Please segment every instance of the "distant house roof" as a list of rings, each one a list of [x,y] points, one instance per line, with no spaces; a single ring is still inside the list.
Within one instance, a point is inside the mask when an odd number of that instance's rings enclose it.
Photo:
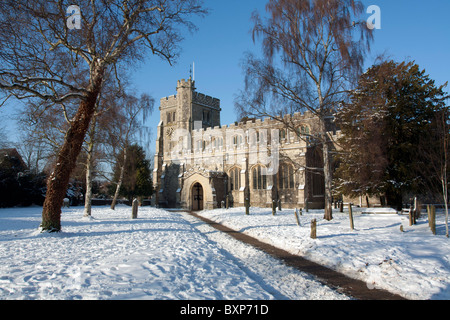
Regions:
[[[27,166],[23,160],[23,159],[19,153],[16,148],[7,148],[3,149],[0,149],[0,163],[4,162],[3,161],[6,156],[10,157],[14,157],[18,159],[22,167],[26,170]]]

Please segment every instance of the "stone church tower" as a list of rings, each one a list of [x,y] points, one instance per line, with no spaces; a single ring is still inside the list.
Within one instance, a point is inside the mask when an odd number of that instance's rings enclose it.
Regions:
[[[154,162],[153,182],[155,189],[153,200],[156,206],[191,210],[214,209],[222,206],[227,202],[235,206],[244,206],[245,200],[249,200],[252,206],[270,207],[274,201],[280,201],[284,207],[295,208],[304,207],[307,201],[309,208],[323,208],[324,196],[324,188],[323,177],[308,169],[323,167],[319,150],[308,143],[308,136],[318,122],[309,112],[293,115],[290,120],[297,126],[295,133],[285,129],[280,123],[270,119],[253,119],[228,125],[220,125],[220,99],[196,92],[195,83],[191,78],[177,81],[176,94],[160,99],[160,121],[157,128],[156,150]]]
[[[160,101],[160,122],[158,126],[155,160],[154,179],[154,185],[160,190],[156,195],[156,204],[165,207],[178,207],[182,205],[188,206],[181,197],[181,193],[184,179],[181,179],[187,167],[189,161],[182,162],[179,158],[179,154],[173,154],[174,149],[178,149],[183,148],[183,151],[190,153],[191,158],[194,153],[192,134],[194,129],[203,129],[216,127],[220,127],[220,100],[200,93],[196,92],[195,83],[190,77],[188,80],[182,79],[177,82],[176,95],[163,98]],[[205,208],[203,190],[199,190],[194,196],[197,202],[196,207]],[[214,178],[210,174],[206,175],[205,171],[200,173],[201,176],[208,179],[208,186]],[[215,199],[209,199],[207,207],[214,207]],[[189,164],[190,170],[194,167]],[[221,180],[221,184],[225,183]]]

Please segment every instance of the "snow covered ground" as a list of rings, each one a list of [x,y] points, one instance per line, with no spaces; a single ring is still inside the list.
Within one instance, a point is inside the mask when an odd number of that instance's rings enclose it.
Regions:
[[[393,209],[391,214],[375,214],[375,212],[386,212],[390,210],[380,209],[354,208],[354,231],[351,230],[347,208],[344,213],[334,212],[332,221],[323,220],[323,210],[311,210],[300,217],[300,227],[297,226],[293,210],[288,209],[277,212],[276,216],[272,216],[271,209],[251,208],[250,215],[246,216],[243,208],[202,211],[203,216],[245,233],[262,241],[284,249],[288,252],[301,255],[311,260],[346,274],[351,277],[366,281],[369,288],[374,287],[386,289],[410,299],[450,299],[450,239],[445,237],[445,215],[441,212],[437,212],[436,223],[437,235],[433,235],[428,226],[427,214],[422,211],[422,218],[418,220],[416,225],[409,226],[408,215],[397,215]],[[310,239],[310,220],[317,218],[317,240]],[[363,215],[362,211],[372,213]],[[404,232],[399,231],[402,225]]]
[[[349,298],[316,281],[310,276],[286,266],[263,253],[239,242],[186,214],[147,207],[140,207],[138,220],[131,220],[131,207],[119,206],[114,212],[106,207],[93,207],[93,219],[82,218],[83,208],[63,208],[62,222],[63,232],[56,234],[40,234],[37,229],[41,219],[41,207],[0,209],[0,299],[166,299],[189,300],[193,299],[252,300],[286,299],[329,300]],[[439,235],[433,236],[428,229],[426,217],[419,220],[418,224],[410,227],[406,216],[355,213],[355,231],[350,231],[347,213],[334,213],[334,220],[329,222],[322,220],[323,212],[311,211],[300,216],[301,226],[297,226],[292,210],[283,210],[273,217],[268,209],[252,208],[248,217],[242,207],[226,210],[202,211],[200,214],[291,252],[301,254],[312,260],[330,266],[351,276],[366,280],[369,286],[383,287],[411,299],[450,299],[450,253],[449,240],[444,236],[443,215],[438,213],[437,230]],[[318,219],[317,240],[309,239],[309,223],[312,218]],[[400,232],[400,224],[406,232]]]
[[[0,299],[162,299],[193,300],[218,299],[222,300],[273,299],[348,299],[310,277],[285,266],[272,258],[217,231],[189,215],[146,207],[140,208],[138,220],[131,220],[131,207],[120,206],[114,211],[104,207],[93,207],[92,219],[83,218],[83,208],[63,208],[62,220],[63,232],[56,234],[40,234],[37,229],[41,219],[41,208],[0,209]]]

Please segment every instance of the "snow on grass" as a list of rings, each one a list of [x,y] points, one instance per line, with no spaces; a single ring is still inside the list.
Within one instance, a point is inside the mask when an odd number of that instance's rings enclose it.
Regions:
[[[62,216],[63,233],[38,233],[38,227],[41,220],[41,207],[0,209],[0,299],[175,299],[179,300],[200,299],[240,300],[245,299],[348,299],[342,295],[316,281],[311,277],[287,267],[268,256],[217,231],[186,214],[145,207],[139,209],[138,219],[131,220],[131,207],[118,206],[115,211],[105,207],[93,207],[92,218],[83,218],[83,207],[64,208]]]
[[[323,220],[323,210],[313,210],[300,216],[300,228],[296,223],[293,209],[279,210],[274,217],[270,209],[251,208],[250,215],[245,215],[245,208],[233,208],[208,211],[201,211],[201,215],[252,236],[260,240],[335,269],[352,277],[366,281],[369,288],[374,287],[383,288],[411,299],[450,299],[450,240],[445,237],[444,213],[437,213],[437,235],[433,235],[429,229],[426,213],[418,221],[416,225],[410,226],[408,216],[388,213],[386,209],[381,210],[384,214],[364,214],[360,211],[368,212],[371,210],[354,208],[354,230],[350,229],[348,212],[341,213],[334,211],[332,221]],[[317,219],[317,240],[310,239],[310,222],[313,218]],[[405,232],[400,231],[401,224]]]
[[[201,299],[221,299],[226,300],[251,299],[349,299],[308,276],[284,265],[271,257],[218,231],[187,214],[146,207],[139,208],[138,220],[131,220],[131,207],[120,206],[114,211],[104,207],[94,207],[92,219],[83,218],[83,207],[64,208],[62,218],[63,232],[57,234],[39,233],[38,228],[41,218],[41,207],[0,209],[0,299]],[[334,212],[332,221],[323,221],[323,210],[311,210],[300,217],[300,227],[296,223],[293,210],[285,209],[273,216],[270,209],[252,208],[248,217],[243,208],[202,211],[201,215],[269,243],[367,282],[368,287],[384,288],[410,299],[450,299],[450,254],[449,239],[445,237],[444,214],[437,212],[437,236],[433,235],[429,229],[426,214],[414,226],[410,226],[407,215],[387,214],[363,214],[360,209],[354,208],[355,230],[351,230],[347,213]],[[317,219],[317,240],[310,239],[310,220]],[[405,232],[399,231],[402,225]]]

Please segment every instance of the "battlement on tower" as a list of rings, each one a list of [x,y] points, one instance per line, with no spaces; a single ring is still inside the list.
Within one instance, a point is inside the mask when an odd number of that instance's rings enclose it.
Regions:
[[[197,128],[192,131],[193,135],[209,134],[214,135],[226,135],[227,130],[234,131],[238,130],[242,132],[253,132],[257,131],[261,129],[281,129],[285,128],[283,124],[279,121],[270,118],[258,119],[250,119],[246,121],[240,122],[236,122],[226,125],[217,126],[205,128]],[[305,111],[304,113],[294,113],[294,115],[287,115],[284,117],[288,119],[290,118],[295,125],[302,126],[311,126],[314,122],[315,118],[313,114],[309,111]]]
[[[186,80],[185,79],[181,79],[177,81],[177,89],[179,88],[183,88],[190,87],[194,90],[196,89],[195,86],[195,81],[194,81],[190,78]]]
[[[194,103],[201,106],[205,106],[220,111],[220,99],[201,93],[194,91],[196,90],[195,86],[195,82],[189,78],[188,80],[182,79],[177,81],[177,94],[161,98],[160,101],[160,109],[169,107],[173,107],[177,105],[180,93],[184,89],[192,89],[192,103]]]
[[[200,93],[194,92],[193,95],[193,103],[195,103],[201,105],[210,107],[216,109],[220,111],[220,100],[216,98]]]
[[[169,107],[173,107],[177,105],[177,95],[172,95],[170,96],[161,98],[160,101],[160,109]]]

